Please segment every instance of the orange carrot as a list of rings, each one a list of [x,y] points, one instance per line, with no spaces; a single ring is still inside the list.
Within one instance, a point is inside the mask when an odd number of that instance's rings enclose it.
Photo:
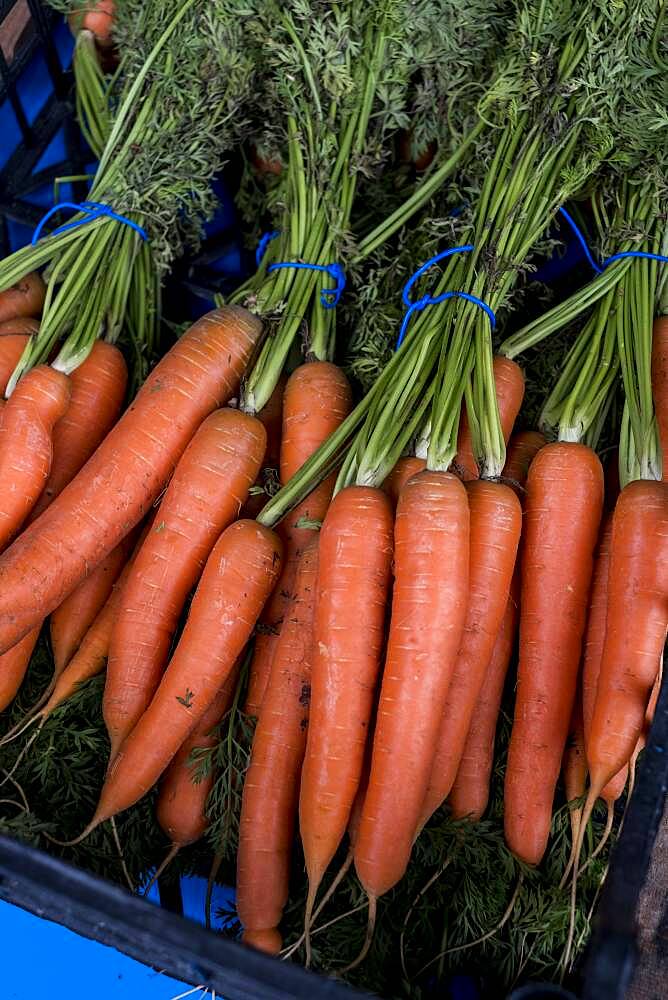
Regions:
[[[576,806],[575,802],[583,797],[586,790],[587,768],[584,741],[584,725],[581,693],[578,689],[574,703],[569,729],[569,733],[562,762],[562,770],[566,800],[570,805],[571,834],[574,845],[577,841],[582,811],[580,806]]]
[[[136,398],[83,469],[33,525],[29,526],[0,558],[0,653],[6,651],[61,603],[143,517],[168,480],[182,452],[204,418],[237,391],[240,378],[261,332],[261,322],[241,307],[229,306],[210,312],[191,327],[154,369]]]
[[[33,511],[33,519],[38,516],[77,474],[109,432],[118,418],[125,395],[128,373],[124,358],[117,347],[97,340],[86,360],[70,375],[71,396],[68,408],[53,430],[53,460],[50,474],[43,492]]]
[[[103,703],[103,713],[111,744],[112,758],[148,706],[159,684],[183,608],[220,533],[237,517],[260,467],[266,446],[266,431],[256,418],[232,408],[222,408],[209,416],[199,428],[180,460],[159,509],[152,529],[138,554],[124,592],[112,636]]]
[[[114,24],[114,0],[89,0],[81,5],[80,9],[72,11],[68,16],[68,21],[71,31],[75,34],[84,29],[90,31],[94,37],[97,44],[103,49],[111,48],[114,43],[112,36],[112,32]]]
[[[653,327],[652,358],[652,388],[655,411],[663,459],[663,480],[668,482],[668,316],[664,315],[656,318]]]
[[[392,553],[392,509],[387,497],[381,490],[352,485],[339,492],[331,504],[321,528],[312,671],[311,717],[300,792],[299,821],[309,885],[305,919],[308,957],[310,920],[318,887],[346,831],[361,778],[384,636],[385,610],[390,580]]]
[[[494,356],[493,369],[501,426],[506,444],[509,439],[524,397],[525,383],[523,372],[517,363],[503,356]],[[458,451],[452,467],[464,482],[477,478],[479,474],[477,464],[472,451],[472,439],[465,408],[462,412],[458,437]]]
[[[17,532],[33,508],[45,485],[51,468],[53,452],[52,436],[54,426],[66,411],[70,396],[70,383],[67,376],[46,365],[40,365],[27,373],[19,382],[4,408],[0,428],[0,482],[4,485],[0,494],[0,549],[4,548]]]
[[[369,783],[364,802],[358,840],[354,852],[356,870],[369,899],[369,930],[374,926],[376,900],[398,882],[406,869],[428,786],[445,699],[462,638],[466,612],[469,572],[469,510],[466,489],[454,474],[426,470],[408,481],[399,499],[395,525],[395,579],[390,630],[373,743]]]
[[[40,315],[45,299],[46,287],[39,273],[31,272],[10,287],[0,292],[0,323],[20,317],[36,317]]]
[[[224,531],[209,557],[191,605],[189,616],[174,654],[151,703],[110,764],[94,817],[79,839],[83,839],[96,826],[132,805],[154,786],[185,740],[199,723],[234,667],[237,658],[248,641],[255,623],[280,571],[282,544],[276,533],[252,521],[242,520],[232,524]]]
[[[254,736],[250,765],[245,779],[240,824],[236,888],[237,910],[244,929],[243,942],[271,953],[280,951],[282,940],[278,927],[288,896],[290,863],[299,793],[299,779],[306,747],[311,685],[311,667],[318,550],[316,538],[304,551],[299,561],[295,579],[294,595],[288,606],[283,627],[277,643],[261,713]]]
[[[267,434],[267,445],[263,463],[263,473],[256,481],[255,486],[263,487],[265,483],[265,476],[269,471],[278,469],[280,461],[280,451],[282,427],[283,397],[287,380],[285,376],[281,375],[266,405],[258,412],[257,417],[263,425]],[[264,491],[249,496],[242,509],[242,517],[253,519],[258,515],[268,499],[267,495]]]
[[[341,369],[331,363],[318,361],[304,364],[293,372],[286,385],[283,403],[283,425],[280,456],[280,481],[285,484],[341,423],[350,412],[352,399],[350,387]],[[261,619],[250,669],[249,686],[244,711],[258,718],[286,605],[293,591],[296,566],[301,552],[313,540],[313,529],[298,527],[301,520],[323,521],[332,495],[336,474],[331,474],[283,520],[278,529],[285,548],[283,573]]]
[[[596,453],[582,444],[559,442],[542,447],[528,470],[523,554],[518,681],[514,721],[510,743],[504,793],[506,842],[512,851],[526,863],[537,864],[544,854],[551,823],[553,798],[567,736],[575,695],[595,548],[603,504],[603,471]]]
[[[534,431],[522,431],[513,434],[508,445],[505,465],[502,474],[502,478],[518,491],[521,499],[523,495],[523,488],[527,478],[530,466],[537,454],[548,442],[542,433]]]
[[[7,384],[19,361],[28,342],[29,338],[26,334],[11,334],[0,337],[0,390],[3,396],[5,392]]]
[[[420,828],[440,806],[451,791],[465,749],[467,736],[497,637],[503,621],[509,597],[522,525],[522,509],[516,494],[509,486],[475,479],[467,484],[470,518],[470,566],[468,600],[464,630],[445,699],[430,777],[420,820]]]
[[[406,456],[400,458],[382,485],[382,489],[387,493],[395,509],[402,490],[409,479],[421,472],[426,468],[426,460],[411,456]]]
[[[19,316],[0,323],[0,337],[17,335],[30,336],[36,334],[39,330],[39,321],[31,317]]]
[[[118,545],[64,601],[50,616],[50,633],[51,645],[54,661],[54,671],[56,678],[63,671],[77,650],[96,617],[106,603],[112,591],[114,584],[127,562],[129,554],[128,538]]]
[[[0,657],[0,711],[4,711],[13,700],[22,684],[41,630],[39,626],[29,633],[13,647]]]

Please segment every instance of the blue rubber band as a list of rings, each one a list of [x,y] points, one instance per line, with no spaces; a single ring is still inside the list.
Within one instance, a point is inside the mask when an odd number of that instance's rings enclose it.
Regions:
[[[561,207],[559,210],[560,214],[565,218],[581,246],[590,265],[597,274],[602,274],[604,269],[612,263],[618,260],[626,258],[637,258],[653,260],[662,263],[668,263],[668,256],[642,251],[628,251],[616,253],[608,258],[599,265],[595,260],[587,244],[584,236],[575,221],[565,208]]]
[[[265,233],[261,238],[256,249],[255,257],[256,263],[256,267],[259,268],[266,252],[268,244],[280,235],[280,231],[274,231]]]
[[[321,265],[298,262],[285,261],[271,264],[267,269],[268,273],[278,269],[290,268],[312,270],[328,274],[336,283],[336,287],[332,289],[321,289],[320,300],[324,309],[331,309],[337,305],[346,286],[346,275],[341,265],[337,263],[326,265]],[[281,231],[273,231],[263,235],[258,244],[256,251],[256,265],[259,267],[266,251],[268,244],[279,235]]]
[[[115,212],[108,206],[98,202],[90,201],[84,201],[80,203],[61,202],[51,208],[41,219],[34,231],[31,243],[33,247],[40,239],[43,227],[54,214],[65,208],[75,211],[87,213],[87,217],[66,223],[52,231],[49,235],[55,235],[91,222],[100,217],[108,217],[128,226],[137,232],[143,241],[148,241],[148,235],[143,228],[132,220]]]
[[[417,280],[435,264],[448,257],[458,253],[472,252],[474,245],[464,245],[459,247],[450,248],[436,255],[423,264],[407,281],[402,292],[402,299],[407,307],[407,311],[403,318],[395,350],[400,348],[404,340],[410,319],[415,312],[421,311],[429,305],[437,305],[449,299],[456,298],[463,299],[476,305],[486,313],[490,321],[491,329],[494,330],[496,326],[496,317],[490,306],[478,297],[463,291],[447,291],[437,296],[426,295],[413,303],[410,298],[410,291]]]

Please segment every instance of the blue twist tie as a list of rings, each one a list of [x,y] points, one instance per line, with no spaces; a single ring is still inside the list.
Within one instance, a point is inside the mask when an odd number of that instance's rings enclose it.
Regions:
[[[560,207],[559,212],[566,219],[582,248],[587,260],[594,271],[598,274],[602,274],[605,269],[612,263],[618,260],[626,258],[639,258],[653,260],[663,263],[668,263],[668,256],[642,251],[628,251],[616,253],[605,260],[599,265],[594,258],[587,244],[584,236],[574,219],[565,208]]]
[[[98,202],[90,201],[84,201],[80,203],[62,202],[57,204],[46,213],[35,228],[31,242],[33,246],[37,243],[41,236],[43,227],[54,214],[62,209],[67,208],[74,211],[87,213],[87,217],[66,223],[52,231],[51,235],[55,235],[86,224],[104,216],[111,218],[131,228],[137,232],[143,241],[148,241],[148,235],[143,228],[132,220],[115,212],[108,206]]]
[[[457,253],[466,253],[474,250],[474,245],[465,245],[458,247],[450,248],[436,255],[423,264],[409,279],[405,285],[402,294],[403,301],[407,307],[402,323],[395,350],[400,348],[404,340],[409,322],[414,313],[422,310],[430,305],[436,305],[452,298],[459,298],[475,304],[487,314],[493,331],[496,326],[496,316],[488,304],[474,295],[461,291],[447,291],[435,297],[428,294],[413,303],[410,298],[410,293],[413,286],[420,277],[435,264],[448,257]]]
[[[256,267],[259,268],[266,252],[267,247],[269,243],[280,235],[280,231],[274,231],[265,233],[261,238],[256,249],[255,257],[256,263]]]
[[[321,289],[320,300],[324,309],[331,309],[337,305],[346,286],[346,275],[341,265],[337,263],[322,265],[299,262],[284,261],[271,264],[267,269],[268,273],[278,269],[288,268],[312,270],[328,274],[336,283],[336,287],[332,289]],[[280,230],[264,234],[256,250],[256,263],[259,268],[269,243],[280,234]]]

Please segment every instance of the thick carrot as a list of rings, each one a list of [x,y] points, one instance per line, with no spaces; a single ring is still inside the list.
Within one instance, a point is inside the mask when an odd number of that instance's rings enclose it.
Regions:
[[[39,626],[26,635],[13,647],[0,657],[0,711],[4,711],[13,700],[23,681],[41,630]]]
[[[53,430],[53,460],[50,474],[43,492],[33,510],[33,519],[38,516],[78,473],[117,421],[125,395],[128,377],[127,366],[119,349],[102,341],[97,341],[86,359],[70,376],[71,396],[68,408]]]
[[[189,616],[174,654],[151,703],[110,764],[95,815],[80,840],[100,823],[132,805],[154,786],[184,741],[198,724],[233,669],[280,571],[282,543],[275,533],[252,521],[242,520],[232,524],[224,531],[209,557],[191,605]]]
[[[201,421],[237,391],[239,380],[261,333],[261,322],[241,307],[230,306],[212,311],[192,326],[154,369],[134,401],[73,482],[61,493],[38,520],[28,527],[0,559],[0,654],[8,649],[56,607],[143,517],[169,478],[179,458]]]
[[[409,480],[399,498],[395,526],[395,579],[389,637],[373,743],[371,769],[354,856],[357,873],[370,899],[370,927],[375,914],[375,901],[397,883],[406,870],[428,786],[445,699],[462,638],[466,612],[469,575],[469,509],[466,488],[452,473],[426,471]]]
[[[349,414],[352,404],[351,390],[344,373],[336,366],[327,362],[311,362],[298,367],[287,381],[283,403],[283,422],[280,455],[280,481],[285,484]],[[283,573],[261,619],[250,669],[249,686],[244,711],[258,718],[285,609],[293,591],[296,566],[301,552],[313,540],[313,529],[299,527],[300,520],[323,521],[332,495],[336,476],[331,474],[283,520],[278,529],[285,546],[285,555]]]
[[[381,490],[351,485],[339,492],[330,505],[320,534],[317,602],[315,615],[312,678],[311,717],[300,793],[299,821],[309,885],[305,924],[308,939],[311,914],[319,884],[344,835],[362,775],[368,733],[382,653],[386,607],[393,555],[391,502]]]
[[[20,317],[36,317],[40,315],[45,299],[46,287],[39,273],[31,272],[10,287],[0,292],[0,323]]]
[[[557,442],[540,449],[528,473],[523,548],[518,683],[504,792],[506,842],[512,851],[526,863],[537,864],[543,856],[550,830],[554,792],[564,750],[575,694],[595,550],[603,503],[603,472],[599,459],[592,450],[582,444]]]
[[[411,456],[406,456],[400,458],[382,485],[382,489],[387,493],[395,509],[402,490],[408,480],[424,470],[426,466],[426,460]]]
[[[111,594],[114,584],[127,562],[130,548],[126,539],[119,543],[91,573],[64,601],[50,616],[50,635],[54,664],[54,673],[56,677],[63,671],[80,645],[84,637]]]
[[[486,810],[489,799],[491,777],[494,763],[494,748],[496,731],[506,677],[516,638],[519,621],[520,573],[517,565],[503,619],[486,672],[467,737],[465,746],[455,780],[448,800],[452,815],[457,819],[467,817],[473,821],[479,820]]]
[[[112,757],[148,706],[159,684],[186,599],[199,578],[205,563],[220,533],[237,517],[260,468],[266,445],[266,433],[261,423],[251,415],[229,408],[222,408],[209,416],[199,428],[180,460],[155,518],[154,524],[135,560],[122,600],[112,636],[103,703],[103,714],[110,739]]]
[[[19,316],[0,323],[0,337],[17,335],[30,336],[39,332],[39,321],[31,317]]]
[[[306,745],[309,713],[318,550],[316,538],[303,552],[297,568],[294,591],[277,644],[260,716],[254,736],[250,765],[245,779],[240,825],[236,889],[237,910],[244,929],[243,942],[276,954],[283,944],[278,928],[288,896],[290,864],[299,794],[299,781]]]
[[[508,442],[524,397],[525,383],[523,372],[517,363],[503,356],[494,356],[493,369],[501,426],[505,441]],[[465,409],[463,406],[458,437],[458,451],[452,467],[464,482],[478,478],[478,467],[472,449],[472,438]]]
[[[476,704],[503,620],[508,602],[522,526],[522,508],[514,491],[507,485],[478,480],[467,483],[470,519],[470,566],[467,608],[463,634],[444,704],[431,772],[420,819],[420,828],[440,806],[451,791],[465,749],[468,732],[474,715]]]
[[[28,342],[29,338],[26,334],[10,334],[5,336],[0,337],[0,391],[4,397],[7,384],[19,361]]]
[[[656,317],[653,328],[652,357],[652,391],[663,460],[663,480],[668,482],[668,316]]]
[[[19,382],[4,408],[0,428],[0,482],[4,485],[0,494],[0,549],[4,548],[17,532],[33,508],[45,485],[51,468],[53,452],[52,434],[54,426],[66,411],[70,396],[70,382],[67,376],[46,365],[40,365],[27,373]]]

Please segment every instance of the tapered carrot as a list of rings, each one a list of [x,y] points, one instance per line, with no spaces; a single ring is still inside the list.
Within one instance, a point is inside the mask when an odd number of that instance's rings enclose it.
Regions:
[[[10,334],[5,336],[0,337],[0,390],[3,396],[10,378],[15,369],[28,342],[29,338],[26,334]]]
[[[177,461],[202,420],[237,391],[240,378],[261,332],[261,322],[241,307],[229,306],[211,312],[192,326],[153,370],[137,397],[82,470],[33,525],[29,526],[0,559],[0,653],[6,651],[58,605],[143,517],[168,480]]]
[[[452,788],[466,744],[467,736],[481,688],[508,602],[522,525],[522,508],[516,495],[509,486],[475,479],[467,484],[470,519],[470,571],[466,617],[460,648],[455,661],[444,704],[431,772],[420,819],[420,828],[445,800]]]
[[[537,864],[543,856],[550,830],[554,791],[560,768],[575,695],[595,548],[603,505],[603,471],[596,453],[582,444],[558,442],[540,449],[530,468],[527,483],[523,552],[518,685],[504,790],[504,822],[506,841],[513,852],[527,863]]]
[[[41,630],[39,627],[30,632],[13,647],[0,657],[0,711],[4,711],[13,700],[17,693],[22,683],[29,665],[31,658]]]
[[[344,373],[334,364],[319,361],[303,364],[287,380],[283,403],[283,423],[280,456],[280,481],[285,484],[349,414],[352,404],[351,390]],[[250,669],[249,686],[244,711],[250,715],[259,716],[261,706],[286,605],[293,591],[295,572],[300,553],[313,539],[313,530],[299,526],[300,520],[323,521],[332,495],[336,476],[331,474],[283,520],[278,529],[285,546],[285,555],[283,573],[261,619]]]
[[[224,531],[209,557],[192,602],[188,619],[174,654],[151,703],[110,764],[94,817],[78,839],[82,839],[100,823],[134,804],[156,783],[184,741],[201,720],[235,665],[236,660],[249,638],[263,605],[276,581],[281,565],[281,541],[274,532],[254,522],[243,520],[232,524]]]
[[[39,321],[30,317],[20,316],[0,323],[0,337],[12,335],[19,335],[30,336],[39,332]]]
[[[46,288],[44,282],[38,272],[31,272],[10,287],[0,291],[0,323],[19,317],[36,317],[40,315],[45,300]]]
[[[19,382],[4,408],[0,428],[0,482],[2,486],[0,493],[0,549],[4,548],[17,532],[33,508],[45,485],[51,468],[53,453],[52,435],[54,426],[66,411],[70,396],[70,383],[67,376],[46,365],[40,365],[27,373]]]
[[[652,391],[663,460],[663,480],[668,482],[668,315],[656,317],[653,327],[652,354]]]
[[[396,507],[400,494],[407,481],[415,475],[425,470],[426,464],[426,460],[412,456],[406,456],[399,459],[393,469],[383,483],[382,488],[388,495],[394,507]]]
[[[462,638],[466,612],[469,572],[469,510],[466,489],[454,474],[426,470],[408,481],[398,501],[395,526],[395,579],[390,630],[373,743],[371,769],[354,856],[356,871],[369,898],[369,928],[374,926],[376,900],[395,885],[406,870],[428,786],[445,699]]]
[[[109,432],[118,418],[125,395],[128,376],[127,367],[119,348],[97,340],[86,360],[70,374],[71,395],[68,408],[53,430],[53,459],[50,474],[45,487],[33,511],[33,519],[38,516],[77,474]]]
[[[562,763],[562,770],[566,800],[570,806],[571,835],[574,846],[577,842],[581,818],[581,806],[575,801],[582,798],[586,792],[587,768],[584,741],[584,728],[582,699],[578,690],[574,703],[568,737]]]
[[[380,666],[392,556],[392,511],[390,501],[381,490],[351,485],[337,494],[327,512],[320,535],[317,602],[315,615],[310,724],[299,799],[299,825],[309,883],[305,920],[308,953],[310,920],[318,887],[344,835],[362,775],[366,744]],[[354,628],[350,617],[354,608]]]
[[[111,744],[112,757],[148,706],[159,684],[183,608],[220,533],[237,517],[260,468],[266,445],[266,433],[262,424],[254,417],[230,408],[222,408],[209,416],[199,428],[180,460],[155,518],[154,524],[135,560],[132,572],[125,588],[112,636],[103,703],[103,713]]]
[[[280,636],[277,643],[261,713],[254,736],[250,765],[245,778],[240,823],[236,889],[237,911],[244,929],[243,942],[272,953],[280,951],[282,940],[278,928],[288,896],[290,863],[299,794],[299,779],[306,747],[311,685],[311,666],[318,552],[316,539],[303,551],[296,573],[293,598],[289,603]]]
[[[506,444],[509,439],[524,397],[525,385],[524,374],[517,363],[503,356],[494,356],[493,369],[501,426]],[[452,467],[465,482],[479,477],[478,467],[472,449],[472,438],[465,410],[463,408],[458,437],[458,451]]]

